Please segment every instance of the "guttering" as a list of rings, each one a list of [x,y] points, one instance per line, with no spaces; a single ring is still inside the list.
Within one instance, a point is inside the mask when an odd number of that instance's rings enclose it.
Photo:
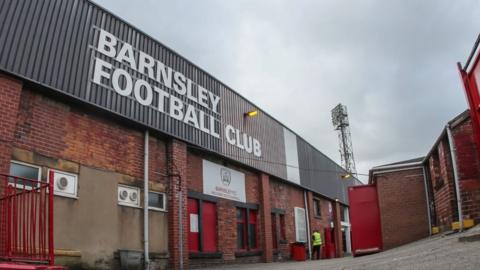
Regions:
[[[308,247],[309,257],[310,261],[312,259],[311,242],[310,225],[309,210],[307,202],[307,194],[305,190],[304,191],[304,198],[305,208],[306,216],[305,214],[306,219],[307,229],[307,239]]]
[[[459,223],[460,229],[458,230],[463,231],[463,217],[461,199],[459,180],[456,155],[456,150],[451,130],[449,124],[447,124],[446,128],[447,132],[450,150],[454,176],[454,180],[456,192],[457,201],[458,217],[458,218]]]
[[[148,173],[149,161],[149,134],[148,130],[145,131],[144,146],[144,269],[148,270],[150,262],[149,255],[149,216],[148,218],[149,212],[148,206],[149,196],[149,177]]]
[[[393,168],[388,170],[372,170],[372,175],[374,175],[386,173],[401,171],[415,169],[423,168],[422,164],[420,163],[416,164],[418,165],[410,166],[406,167],[408,166],[399,167],[396,169]]]
[[[446,135],[446,129],[444,128],[439,136],[436,140],[435,142],[423,160],[422,159],[422,164],[424,164],[432,154],[435,150],[436,147],[439,143],[443,137],[444,136]]]
[[[461,123],[469,118],[469,111],[468,109],[458,115],[453,119],[448,122],[447,124],[450,128],[455,127]],[[442,131],[429,151],[425,157],[421,162],[422,164],[426,163],[428,159],[435,150],[436,147],[442,139],[447,133],[446,126]]]
[[[422,167],[424,182],[425,193],[426,197],[427,211],[429,226],[429,234],[432,235],[432,225],[431,221],[430,204],[430,199],[428,189],[426,174],[425,165]]]
[[[369,184],[373,184],[373,176],[381,174],[395,172],[407,170],[423,168],[423,164],[420,162],[416,162],[418,163],[408,163],[411,164],[415,164],[412,166],[398,166],[400,165],[393,167],[395,166],[388,166],[392,168],[390,169],[383,170],[383,168],[379,169],[371,169],[369,172],[369,178],[368,182]]]

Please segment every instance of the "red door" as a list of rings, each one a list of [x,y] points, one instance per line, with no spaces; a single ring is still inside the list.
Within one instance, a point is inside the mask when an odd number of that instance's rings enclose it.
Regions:
[[[214,203],[204,201],[202,209],[202,219],[203,245],[203,252],[217,252],[217,228],[216,219],[217,221],[216,212],[216,204]]]
[[[348,193],[349,195],[351,231],[352,252],[354,256],[362,254],[377,252],[381,251],[383,248],[383,244],[381,230],[380,216],[376,186],[377,185],[365,185],[359,186],[349,187]]]

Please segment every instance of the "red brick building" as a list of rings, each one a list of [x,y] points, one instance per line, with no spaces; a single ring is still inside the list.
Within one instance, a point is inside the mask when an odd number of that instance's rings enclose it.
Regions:
[[[410,242],[440,231],[454,230],[461,228],[459,220],[463,220],[463,227],[470,227],[480,222],[480,162],[474,137],[469,111],[466,111],[449,121],[432,147],[425,157],[384,165],[371,168],[369,181],[377,187],[382,229],[382,235],[385,248],[389,248]]]
[[[480,162],[474,137],[469,111],[465,111],[448,123],[426,157],[425,162],[427,182],[429,189],[429,199],[431,207],[432,225],[440,227],[440,230],[448,230],[452,228],[452,222],[459,221],[459,215],[469,223],[474,222],[478,224],[480,220]]]
[[[3,43],[0,52],[0,173],[46,182],[50,171],[54,170],[54,227],[56,263],[82,269],[119,269],[124,253],[138,254],[149,269],[175,269],[217,264],[253,262],[268,262],[291,259],[290,244],[302,241],[308,248],[313,230],[331,233],[338,257],[349,251],[349,234],[347,186],[355,185],[356,179],[342,180],[347,172],[299,136],[224,84],[159,42],[93,3],[85,0],[69,1],[16,1],[0,4],[0,14],[8,23],[0,24],[0,34]],[[13,184],[5,177],[0,177],[8,186]]]
[[[370,172],[370,184],[375,184],[377,189],[379,210],[380,210],[381,230],[384,250],[421,239],[429,235],[429,229],[428,208],[426,196],[425,181],[422,162],[423,158],[414,159],[380,166],[372,168]]]

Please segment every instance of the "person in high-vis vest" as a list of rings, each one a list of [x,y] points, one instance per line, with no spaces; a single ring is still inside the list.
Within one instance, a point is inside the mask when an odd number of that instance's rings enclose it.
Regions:
[[[315,259],[315,255],[316,253],[316,258],[317,260],[320,259],[320,253],[322,242],[322,240],[320,232],[318,230],[314,230],[313,234],[312,235],[312,239],[313,253],[314,255],[312,259]]]

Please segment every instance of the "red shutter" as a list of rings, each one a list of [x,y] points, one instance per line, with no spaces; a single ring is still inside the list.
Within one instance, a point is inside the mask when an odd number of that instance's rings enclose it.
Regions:
[[[217,252],[217,226],[216,222],[217,218],[216,209],[216,204],[209,202],[203,202],[202,214],[202,218],[203,244],[203,252]]]

